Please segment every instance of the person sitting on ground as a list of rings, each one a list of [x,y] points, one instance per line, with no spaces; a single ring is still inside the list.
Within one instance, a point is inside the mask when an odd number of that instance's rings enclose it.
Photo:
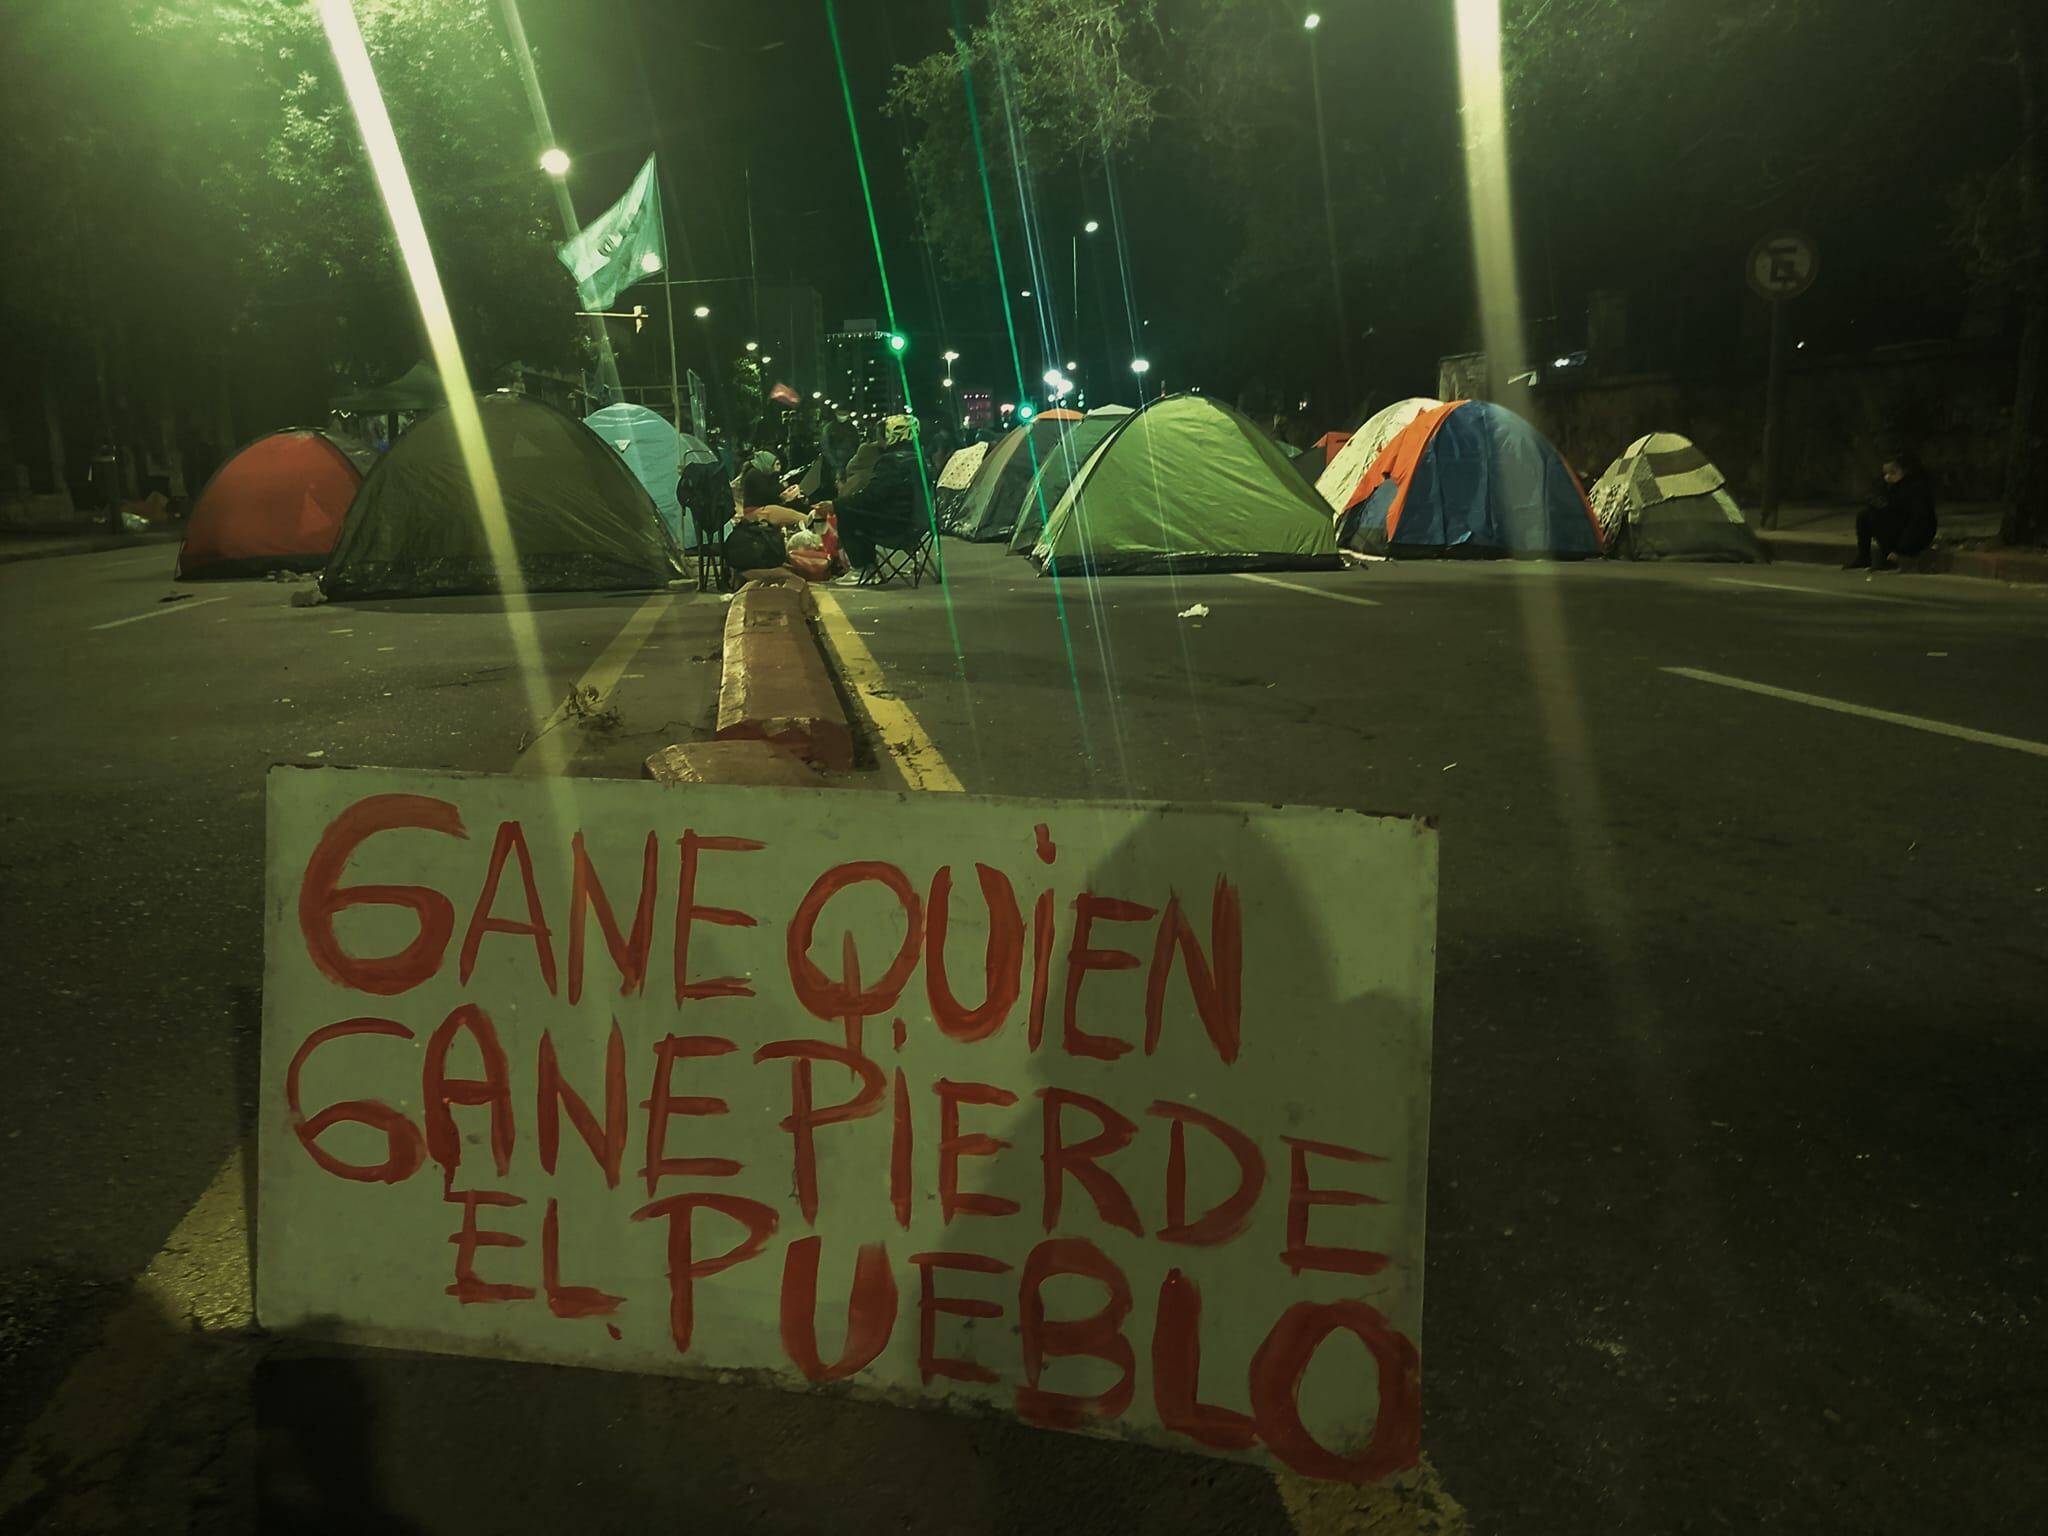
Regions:
[[[1935,500],[1930,477],[1909,454],[1900,453],[1885,461],[1882,468],[1883,485],[1878,495],[1856,518],[1857,556],[1844,569],[1897,570],[1892,555],[1909,558],[1920,554],[1933,544],[1937,529]]]
[[[927,531],[924,475],[912,418],[899,414],[885,421],[880,448],[862,485],[815,509],[835,517],[839,541],[854,568],[864,573],[875,568],[877,543],[903,548]]]

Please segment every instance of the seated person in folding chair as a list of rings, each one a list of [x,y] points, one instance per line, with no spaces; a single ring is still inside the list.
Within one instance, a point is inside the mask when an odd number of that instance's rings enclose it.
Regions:
[[[882,447],[864,484],[816,510],[834,515],[842,548],[863,581],[879,583],[906,569],[915,580],[921,573],[923,550],[930,537],[923,467],[910,417],[898,414],[885,422]]]

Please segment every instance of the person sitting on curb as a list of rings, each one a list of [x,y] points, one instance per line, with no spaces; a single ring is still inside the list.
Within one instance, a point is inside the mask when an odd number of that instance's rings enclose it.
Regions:
[[[1938,526],[1931,479],[1910,455],[1902,452],[1886,460],[1882,466],[1883,487],[1856,519],[1857,555],[1844,569],[1886,571],[1899,569],[1892,557],[1912,558],[1932,546]]]

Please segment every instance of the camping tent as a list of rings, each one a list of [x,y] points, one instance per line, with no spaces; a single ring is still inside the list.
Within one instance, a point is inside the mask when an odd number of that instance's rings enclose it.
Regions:
[[[1590,499],[1610,554],[1633,559],[1682,559],[1762,562],[1766,555],[1725,486],[1725,477],[1687,437],[1661,432],[1640,437],[1618,457],[1594,487]]]
[[[1345,547],[1371,554],[1574,558],[1601,554],[1599,530],[1581,487],[1554,447],[1522,416],[1488,401],[1459,401],[1421,413],[1395,438],[1349,490],[1338,495],[1339,538]]]
[[[331,439],[313,430],[290,430],[259,437],[223,463],[206,484],[194,506],[177,562],[178,580],[260,574],[275,570],[317,570],[325,563],[340,534],[346,512],[363,478],[347,455]]]
[[[1030,555],[1042,533],[1048,517],[1089,458],[1125,418],[1133,414],[1131,407],[1111,404],[1092,410],[1057,443],[1022,496],[1010,542],[1010,553]]]
[[[1352,433],[1331,431],[1324,434],[1307,447],[1297,450],[1290,450],[1294,467],[1312,484],[1316,482],[1351,437]]]
[[[705,462],[714,457],[700,441],[680,433],[665,417],[639,404],[617,403],[584,417],[584,424],[618,452],[648,492],[679,546],[694,547],[698,540],[678,500],[677,483],[683,463]],[[686,455],[686,444],[696,447]]]
[[[394,380],[355,391],[332,401],[333,409],[354,413],[420,412],[437,407],[445,401],[445,392],[437,372],[423,360]]]
[[[977,442],[958,449],[949,456],[935,486],[935,512],[941,528],[950,528],[955,510],[961,502],[991,447],[988,442]]]
[[[1437,409],[1444,403],[1431,398],[1411,397],[1387,406],[1368,419],[1331,455],[1328,465],[1316,477],[1317,491],[1340,513],[1347,508],[1338,501],[1351,490],[1393,439],[1425,411]]]
[[[950,531],[967,540],[983,542],[1010,537],[1023,497],[1038,469],[1050,459],[1057,444],[1081,417],[1072,411],[1042,412],[1027,425],[1013,431],[990,448],[958,506]]]
[[[500,484],[509,537],[518,562],[517,581],[528,590],[614,590],[657,587],[680,575],[679,550],[646,491],[620,456],[580,422],[528,397],[492,394],[477,398],[487,448]],[[502,590],[449,411],[427,416],[393,446],[360,488],[321,582],[328,597],[347,598],[493,592]]]
[[[1241,414],[1208,396],[1176,395],[1160,398],[1118,422],[1068,486],[1032,553],[1041,569],[1060,575],[1334,566],[1339,562],[1328,511],[1276,444]]]

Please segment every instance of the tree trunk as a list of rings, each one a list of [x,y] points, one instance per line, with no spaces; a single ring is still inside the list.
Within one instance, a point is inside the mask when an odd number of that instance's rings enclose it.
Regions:
[[[2009,545],[2032,544],[2048,527],[2048,392],[2043,389],[2048,380],[2048,201],[2044,201],[2043,177],[2048,174],[2048,154],[2043,151],[2043,55],[2024,32],[2015,39],[2015,64],[2019,78],[2022,134],[2018,151],[2021,282],[2024,309],[2015,390],[2006,482],[2007,511],[2000,529],[2001,542]]]

